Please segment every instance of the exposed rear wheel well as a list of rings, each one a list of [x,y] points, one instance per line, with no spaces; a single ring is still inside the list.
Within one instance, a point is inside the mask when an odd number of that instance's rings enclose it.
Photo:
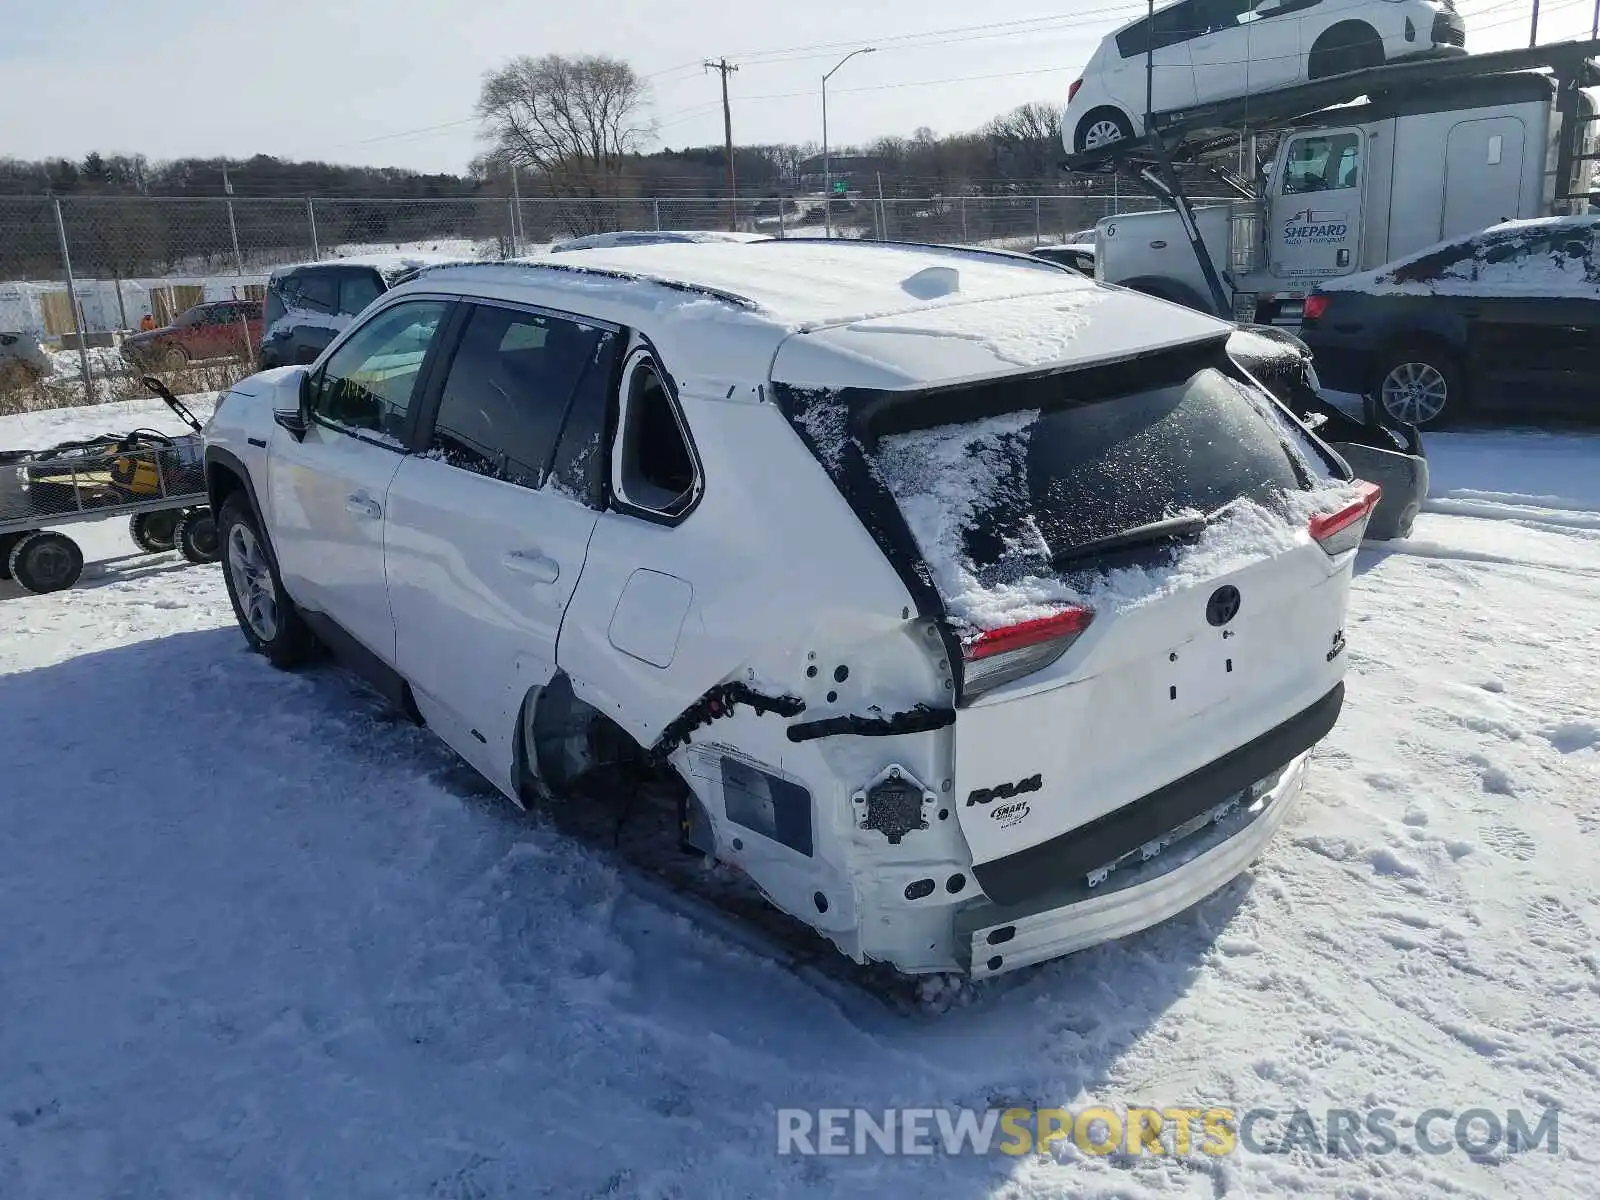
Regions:
[[[1382,65],[1386,61],[1382,38],[1372,26],[1362,21],[1344,21],[1332,26],[1319,37],[1309,53],[1307,61],[1308,77],[1313,80]]]

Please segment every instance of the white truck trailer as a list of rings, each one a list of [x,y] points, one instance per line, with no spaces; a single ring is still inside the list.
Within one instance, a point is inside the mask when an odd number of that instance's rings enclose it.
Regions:
[[[1153,133],[1067,159],[1068,170],[1113,171],[1145,186],[1172,209],[1107,218],[1096,226],[1096,273],[1099,278],[1244,321],[1297,326],[1304,295],[1330,277],[1369,269],[1430,245],[1508,219],[1582,212],[1600,200],[1591,183],[1600,131],[1595,96],[1585,89],[1600,85],[1599,42],[1572,42],[1508,52],[1397,64],[1368,70],[1155,118]],[[1276,150],[1251,181],[1210,169],[1239,194],[1237,202],[1194,209],[1184,195],[1183,168],[1265,133],[1278,134]]]

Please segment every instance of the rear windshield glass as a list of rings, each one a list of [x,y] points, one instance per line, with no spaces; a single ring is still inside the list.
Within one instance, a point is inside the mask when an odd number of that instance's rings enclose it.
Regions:
[[[1107,538],[1178,516],[1210,515],[1245,497],[1269,507],[1305,484],[1277,426],[1221,371],[1208,367],[1184,383],[1038,414],[1017,414],[978,423],[896,435],[880,444],[880,456],[890,488],[902,503],[950,483],[922,466],[941,461],[940,441],[984,447],[977,453],[964,456],[975,477],[973,495],[980,498],[963,532],[965,557],[981,570],[1022,549],[1057,558]],[[998,437],[984,427],[1009,426]]]

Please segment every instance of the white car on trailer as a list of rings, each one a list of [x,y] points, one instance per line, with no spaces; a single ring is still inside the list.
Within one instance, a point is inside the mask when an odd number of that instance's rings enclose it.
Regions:
[[[772,904],[822,933],[847,955],[915,972],[998,973],[1149,926],[1197,901],[1245,869],[1291,810],[1313,745],[1333,726],[1343,698],[1344,632],[1353,560],[1374,495],[1227,356],[1227,324],[1012,255],[887,245],[771,241],[576,251],[547,260],[434,269],[384,295],[311,366],[264,372],[227,395],[208,429],[208,475],[236,614],[250,645],[288,667],[325,644],[364,672],[513,800],[604,804],[593,775],[664,780],[687,846],[744,872]]]

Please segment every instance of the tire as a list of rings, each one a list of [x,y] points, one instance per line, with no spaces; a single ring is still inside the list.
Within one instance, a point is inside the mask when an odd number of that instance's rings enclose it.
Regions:
[[[1120,140],[1132,137],[1134,132],[1131,120],[1121,110],[1106,107],[1092,110],[1079,123],[1074,135],[1074,144],[1079,153]]]
[[[161,359],[163,367],[170,371],[182,370],[189,364],[190,356],[182,346],[174,345],[168,347],[163,350]]]
[[[169,552],[175,548],[175,535],[179,514],[175,509],[135,514],[129,520],[129,535],[136,545],[147,553],[154,554]]]
[[[217,525],[208,508],[201,507],[184,511],[177,522],[174,538],[177,549],[190,564],[200,565],[215,563],[219,557],[220,546]]]
[[[1456,358],[1436,342],[1422,341],[1396,346],[1383,356],[1374,375],[1373,390],[1380,409],[1395,421],[1412,424],[1419,428],[1438,427],[1460,416],[1466,409],[1468,397],[1464,377]]]
[[[1376,31],[1366,24],[1351,23],[1337,26],[1325,32],[1312,49],[1308,57],[1308,76],[1311,81],[1383,65],[1386,59],[1382,41]]]
[[[1133,291],[1211,315],[1215,315],[1215,306],[1195,291],[1179,281],[1162,279],[1137,278],[1126,281],[1123,285]]]
[[[12,548],[29,534],[25,532],[0,535],[0,580],[8,580],[12,578],[9,565],[9,558]]]
[[[236,492],[222,506],[217,523],[225,583],[236,618],[249,646],[280,669],[290,669],[308,661],[314,654],[316,641],[284,589],[270,547],[244,494]]]
[[[70,589],[80,578],[84,564],[82,551],[73,540],[58,532],[40,531],[26,535],[12,547],[8,559],[8,569],[17,584],[33,594],[45,594]]]

